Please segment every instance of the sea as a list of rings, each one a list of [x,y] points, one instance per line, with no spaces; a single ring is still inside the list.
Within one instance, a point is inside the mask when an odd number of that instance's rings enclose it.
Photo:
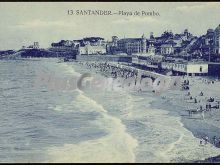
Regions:
[[[82,90],[75,88],[73,89],[56,87],[56,78],[68,80],[70,78],[74,78],[83,74],[93,72],[73,62],[59,63],[57,58],[40,58],[38,59],[0,60],[0,162],[12,163],[53,162],[107,162],[111,163],[128,162],[190,162],[207,158],[213,156],[220,155],[220,150],[211,144],[204,147],[199,145],[199,139],[188,129],[184,125],[179,114],[175,113],[171,113],[167,110],[172,106],[168,100],[163,100],[160,96],[156,96],[149,90],[144,92],[121,90],[101,90],[90,88]],[[44,83],[40,82],[43,78],[39,79],[40,73],[47,73],[44,75],[51,75]],[[178,97],[178,95],[171,94],[174,97]],[[97,73],[96,76],[103,76]]]

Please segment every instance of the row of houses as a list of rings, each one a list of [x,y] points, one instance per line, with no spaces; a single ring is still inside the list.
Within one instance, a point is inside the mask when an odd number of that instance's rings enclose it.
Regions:
[[[124,38],[120,39],[116,36],[112,36],[112,41],[105,41],[104,38],[98,37],[88,37],[78,40],[61,40],[60,42],[51,44],[52,48],[63,49],[71,49],[78,50],[78,54],[116,54],[125,53],[129,55],[136,54],[144,54],[149,55],[160,54],[166,56],[183,56],[188,54],[195,55],[204,55],[208,53],[215,54],[220,54],[220,46],[219,41],[220,35],[220,24],[215,30],[211,29],[207,29],[207,34],[200,36],[201,37],[193,36],[186,28],[183,33],[177,34],[173,34],[172,31],[165,31],[162,35],[158,37],[154,37],[153,32],[151,32],[148,40],[144,34],[138,38]]]
[[[199,37],[192,35],[186,28],[183,33],[177,34],[173,34],[172,31],[165,31],[162,35],[158,37],[154,37],[152,31],[148,40],[143,34],[141,38],[124,38],[120,39],[116,36],[113,36],[111,42],[108,42],[107,48],[107,52],[110,54],[126,53],[131,55],[134,54],[147,54],[149,55],[158,54],[166,56],[185,56],[192,55],[192,57],[199,58],[199,57],[203,58],[208,54],[212,56],[220,54],[220,25],[214,29],[208,29],[206,34]]]
[[[162,35],[158,37],[154,37],[153,32],[150,33],[150,35],[149,39],[146,38],[144,34],[139,38],[126,38],[120,39],[116,36],[112,36],[112,41],[108,43],[107,50],[108,53],[112,54],[116,54],[121,52],[126,53],[131,55],[134,54],[143,54],[152,55],[157,54],[166,55],[177,54],[182,51],[182,48],[184,48],[184,45],[188,44],[195,40],[198,37],[196,37],[189,33],[187,29],[185,29],[183,33],[174,35],[171,31],[165,31]]]
[[[188,34],[187,30],[182,34],[178,34],[174,36],[171,32],[166,31],[159,37],[154,37],[152,32],[150,35],[150,37],[148,40],[144,34],[141,37],[137,38],[124,38],[120,39],[116,36],[112,36],[112,41],[104,41],[104,38],[98,37],[90,37],[84,38],[80,40],[61,40],[60,42],[51,44],[52,48],[59,49],[71,49],[78,50],[79,54],[119,54],[124,53],[128,55],[137,54],[143,54],[148,55],[161,54],[165,55],[166,54],[171,54],[176,53],[176,49],[181,48],[182,45],[180,43],[189,39],[190,37],[189,32]]]
[[[88,37],[78,40],[61,40],[60,42],[51,44],[52,49],[71,50],[75,51],[79,55],[96,55],[94,54],[103,55],[107,54],[116,55],[120,54],[135,55],[161,55],[167,57],[181,57],[202,58],[207,58],[207,55],[213,57],[220,54],[220,25],[214,29],[208,29],[206,34],[199,37],[193,35],[186,29],[181,33],[173,34],[172,31],[165,31],[160,37],[155,37],[152,31],[148,39],[144,34],[138,38],[120,38],[116,36],[112,36],[112,41],[105,41],[104,38],[98,37]],[[209,61],[213,59],[211,58]]]

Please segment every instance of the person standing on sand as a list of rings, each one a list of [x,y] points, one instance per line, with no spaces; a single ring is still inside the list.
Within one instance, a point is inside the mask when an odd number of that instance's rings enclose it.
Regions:
[[[211,104],[209,102],[209,109],[211,112]]]
[[[217,139],[215,135],[213,138],[213,144],[216,145],[217,141]]]
[[[206,102],[206,111],[208,111],[208,104]]]
[[[197,99],[195,97],[194,99],[194,103],[197,103]]]
[[[190,96],[190,92],[188,92],[187,95]]]
[[[202,105],[200,105],[200,111],[204,110],[203,109]]]
[[[200,139],[200,145],[203,145],[203,141],[204,140]]]
[[[201,96],[203,96],[203,92],[201,90],[200,95]]]
[[[203,109],[201,115],[202,113],[202,118],[204,121],[204,111]]]
[[[205,139],[205,146],[208,142],[208,136],[206,136]]]

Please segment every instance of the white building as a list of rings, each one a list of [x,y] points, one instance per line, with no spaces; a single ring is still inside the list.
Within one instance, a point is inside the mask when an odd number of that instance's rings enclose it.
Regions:
[[[172,70],[177,73],[191,75],[204,75],[208,74],[208,63],[196,62],[162,62],[161,65],[162,69],[167,69]]]
[[[92,46],[89,44],[82,47],[79,47],[79,51],[81,55],[85,55],[98,54],[106,54],[106,46]]]
[[[152,43],[150,43],[148,48],[148,52],[146,52],[150,55],[155,55],[156,49]]]
[[[162,45],[161,46],[161,54],[163,55],[174,54],[174,48],[172,44],[164,44]]]
[[[162,69],[171,70],[173,69],[173,63],[167,62],[162,62],[161,65]]]
[[[193,63],[188,63],[187,66],[186,71],[187,69],[187,74],[191,73],[194,74],[198,74],[196,73],[202,74],[200,73],[204,74],[207,74],[208,72],[208,63],[203,63],[205,64],[199,63],[201,64],[197,63],[199,64]]]
[[[34,42],[33,48],[35,49],[39,49],[39,42]]]

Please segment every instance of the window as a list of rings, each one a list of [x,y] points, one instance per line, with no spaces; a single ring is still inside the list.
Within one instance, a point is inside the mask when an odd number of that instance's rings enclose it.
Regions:
[[[202,72],[202,66],[200,66],[200,72]]]

